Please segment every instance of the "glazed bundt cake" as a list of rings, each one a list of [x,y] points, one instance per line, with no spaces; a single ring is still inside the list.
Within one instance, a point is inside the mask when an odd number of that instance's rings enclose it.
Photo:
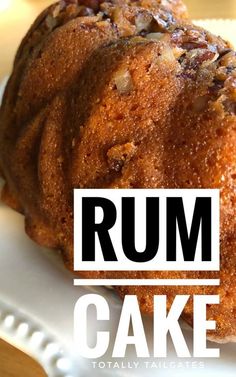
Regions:
[[[121,287],[120,294],[137,293],[143,312],[152,313],[152,294],[168,293],[169,305],[175,294],[221,294],[221,305],[208,307],[208,317],[217,320],[217,331],[209,336],[218,341],[230,341],[236,338],[235,249],[236,154],[236,55],[227,42],[192,24],[188,19],[185,6],[179,0],[117,0],[102,2],[95,0],[63,1],[48,8],[37,20],[21,44],[15,60],[13,72],[6,89],[0,113],[0,164],[2,175],[7,181],[1,196],[5,202],[25,215],[26,230],[30,237],[40,244],[62,250],[65,263],[73,271],[73,188],[221,188],[221,251],[222,267],[220,275],[222,283],[220,287],[162,287]],[[152,272],[133,272],[116,273],[117,277],[136,278],[183,277],[218,277],[218,273]],[[114,272],[87,272],[86,277],[114,277]],[[183,316],[190,324],[193,318],[190,302]]]

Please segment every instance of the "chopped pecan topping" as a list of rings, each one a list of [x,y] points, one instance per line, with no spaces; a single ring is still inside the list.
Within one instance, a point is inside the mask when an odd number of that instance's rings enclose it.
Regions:
[[[209,44],[204,33],[198,29],[194,30],[189,30],[183,27],[181,28],[176,28],[172,35],[171,39],[174,44],[188,51],[195,49],[205,49],[210,46],[209,45]]]
[[[184,59],[183,62],[184,66],[189,69],[196,69],[201,67],[205,67],[211,64],[218,59],[219,54],[208,49],[203,49],[199,48],[190,51],[186,54]]]
[[[236,68],[236,53],[233,51],[229,51],[229,52],[222,57],[221,56],[220,63],[222,65],[228,67]]]
[[[136,16],[135,20],[135,24],[137,33],[139,33],[143,31],[148,31],[150,30],[153,19],[153,16],[149,13],[145,12],[141,12]]]

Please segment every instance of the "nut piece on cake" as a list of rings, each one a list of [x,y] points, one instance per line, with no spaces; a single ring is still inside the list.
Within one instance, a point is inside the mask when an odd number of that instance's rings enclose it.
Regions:
[[[174,294],[221,294],[221,303],[217,308],[209,307],[208,317],[217,320],[218,326],[213,338],[218,341],[227,341],[235,339],[236,333],[235,261],[236,143],[236,54],[225,41],[192,24],[187,18],[186,8],[181,1],[121,0],[106,2],[92,0],[76,1],[62,1],[50,7],[40,15],[21,44],[14,63],[14,68],[5,93],[0,113],[0,168],[6,183],[2,196],[4,201],[25,215],[27,233],[39,244],[62,250],[64,260],[69,269],[73,269],[73,188],[221,188],[221,286],[203,288],[143,287],[124,287],[119,289],[121,295],[128,293],[137,294],[143,311],[149,313],[153,311],[151,297],[155,294],[167,293],[170,305]],[[181,272],[134,272],[117,273],[117,277],[167,278],[216,277],[216,272],[185,273]],[[191,323],[192,314],[190,306],[185,309],[184,318]],[[86,277],[109,277],[109,274],[87,272]]]

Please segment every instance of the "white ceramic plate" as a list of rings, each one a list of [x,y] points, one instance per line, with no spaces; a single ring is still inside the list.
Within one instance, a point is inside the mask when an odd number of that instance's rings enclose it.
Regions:
[[[57,253],[43,249],[35,244],[25,235],[23,217],[0,203],[0,337],[22,350],[37,360],[42,366],[50,377],[89,377],[91,373],[97,377],[104,376],[136,377],[143,376],[150,377],[156,375],[160,377],[171,376],[207,376],[222,377],[223,373],[226,377],[236,376],[236,344],[220,345],[221,355],[220,359],[177,359],[172,348],[168,359],[156,360],[152,359],[146,360],[156,362],[151,369],[145,367],[145,360],[137,360],[131,351],[124,361],[119,360],[118,368],[111,356],[111,349],[101,361],[100,368],[93,369],[92,361],[83,359],[77,354],[73,341],[73,318],[74,306],[78,298],[85,293],[93,291],[104,295],[109,302],[112,320],[108,327],[111,332],[111,338],[114,338],[122,303],[113,291],[105,288],[73,287],[73,277],[64,267],[60,257]],[[151,351],[152,335],[152,326],[151,319],[145,317],[144,321],[149,344]],[[95,337],[95,325],[91,312],[88,327],[91,340]],[[192,332],[187,328],[183,331],[191,350]],[[138,368],[128,368],[134,361],[139,362]],[[103,362],[112,361],[111,368],[104,367]],[[209,342],[209,347],[219,346]],[[4,85],[0,86],[0,95]]]

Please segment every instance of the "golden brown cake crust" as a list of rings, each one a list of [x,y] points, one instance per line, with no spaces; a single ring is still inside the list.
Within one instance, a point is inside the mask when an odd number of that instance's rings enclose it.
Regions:
[[[218,341],[226,340],[236,335],[235,252],[236,132],[236,54],[230,48],[229,44],[202,29],[191,24],[187,19],[186,10],[181,1],[122,0],[103,2],[89,1],[63,1],[50,7],[40,16],[23,41],[16,57],[13,72],[7,87],[0,112],[0,168],[7,183],[2,196],[5,202],[25,215],[27,233],[39,244],[62,250],[65,263],[73,271],[73,188],[221,188],[221,250],[222,266],[220,287],[196,288],[171,288],[154,287],[138,289],[134,287],[124,287],[119,289],[122,296],[127,293],[137,293],[143,312],[152,312],[152,295],[163,293],[168,294],[169,304],[176,293],[205,293],[221,295],[221,306],[209,308],[208,315],[218,321],[218,328],[213,337]],[[142,278],[177,277],[218,277],[217,273],[182,273],[138,272],[105,274],[86,272],[87,277],[113,277]],[[192,322],[192,312],[189,305],[183,316],[188,322]]]

